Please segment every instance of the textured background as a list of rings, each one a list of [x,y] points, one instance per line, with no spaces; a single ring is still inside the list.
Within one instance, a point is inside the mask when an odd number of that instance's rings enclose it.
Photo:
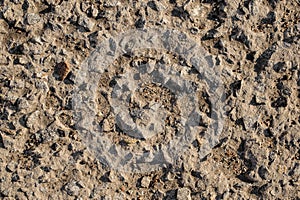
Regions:
[[[300,89],[300,2],[296,0],[219,0],[181,1],[177,0],[163,1],[108,1],[96,0],[92,1],[20,0],[0,0],[0,179],[0,198],[9,199],[180,199],[295,199],[300,196],[299,132],[300,128]],[[219,60],[222,70],[222,78],[226,91],[226,121],[223,132],[223,139],[204,160],[197,160],[197,167],[188,167],[184,165],[172,166],[150,173],[135,174],[116,171],[108,168],[100,162],[88,151],[75,127],[72,117],[72,92],[75,86],[74,82],[82,63],[100,42],[131,29],[156,28],[177,29],[185,33]],[[99,108],[102,113],[109,113],[110,106],[105,96],[99,94]],[[124,141],[126,146],[134,145],[137,141],[132,141],[117,133],[114,139]],[[125,58],[120,58],[115,66],[121,66]],[[108,123],[108,130],[118,131]],[[169,98],[167,94],[160,98]],[[106,119],[99,117],[100,122]],[[171,58],[174,63],[179,61]],[[103,83],[107,82],[104,76]]]

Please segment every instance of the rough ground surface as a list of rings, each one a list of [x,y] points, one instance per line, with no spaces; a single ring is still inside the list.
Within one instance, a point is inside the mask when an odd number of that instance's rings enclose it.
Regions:
[[[183,199],[298,199],[300,195],[300,154],[299,149],[300,137],[300,0],[218,0],[182,1],[178,0],[162,1],[108,1],[96,0],[92,1],[20,0],[0,0],[0,181],[0,198],[9,199]],[[186,33],[219,60],[223,69],[222,78],[226,91],[226,119],[223,131],[224,139],[203,159],[198,161],[194,168],[189,165],[168,166],[156,172],[136,174],[116,171],[108,168],[86,149],[72,119],[72,93],[75,79],[82,63],[102,40],[109,38],[127,30],[149,28],[155,27],[178,29]],[[137,141],[121,133],[111,123],[109,102],[103,93],[99,92],[99,103],[97,108],[101,114],[97,118],[107,132],[114,134],[113,138],[126,146],[138,145]],[[152,85],[144,85],[145,92],[139,93],[141,100],[148,98],[160,99],[171,111],[172,94],[163,88]],[[108,72],[99,79],[99,87],[108,89],[114,72]],[[116,68],[126,62],[131,63],[130,58],[120,58],[115,64]],[[162,142],[164,136],[160,136],[150,142]],[[171,62],[179,65],[180,60],[171,58]],[[176,117],[176,113],[170,111],[167,115]],[[207,106],[203,103],[199,106],[205,110]],[[193,148],[197,149],[197,144],[192,144]],[[172,127],[172,120],[167,122]],[[158,91],[164,95],[157,96]]]

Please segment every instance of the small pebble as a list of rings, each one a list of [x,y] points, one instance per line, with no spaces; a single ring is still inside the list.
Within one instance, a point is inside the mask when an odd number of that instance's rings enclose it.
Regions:
[[[65,185],[64,189],[67,193],[69,196],[77,196],[79,193],[80,189],[78,185],[77,185],[75,181],[73,181],[71,182],[66,185]]]
[[[14,172],[17,168],[18,164],[14,161],[12,161],[8,163],[6,167],[6,169],[10,172]]]
[[[31,25],[38,23],[40,20],[41,19],[39,15],[34,13],[29,13],[27,16],[27,22],[30,26]]]
[[[90,31],[92,31],[95,24],[95,22],[91,19],[85,16],[80,16],[78,22],[79,26],[82,26],[85,30]]]
[[[187,188],[181,188],[177,190],[177,200],[191,200],[191,193],[189,189]]]
[[[103,131],[107,132],[111,130],[112,130],[112,129],[111,125],[110,125],[108,120],[106,119],[104,119],[103,122]]]
[[[29,106],[28,101],[23,97],[21,97],[17,99],[17,104],[18,110],[22,110],[27,108]]]
[[[146,176],[144,176],[141,180],[141,186],[145,188],[148,188],[151,182],[151,181],[150,177]]]
[[[63,81],[67,76],[70,71],[71,68],[70,67],[68,63],[66,62],[62,62],[58,63],[55,67],[55,71],[54,75],[59,79],[57,80]]]

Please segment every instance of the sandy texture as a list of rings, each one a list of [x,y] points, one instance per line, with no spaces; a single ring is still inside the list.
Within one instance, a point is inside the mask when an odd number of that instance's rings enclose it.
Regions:
[[[74,1],[0,0],[0,173],[0,199],[7,199],[279,199],[299,199],[300,193],[300,100],[300,0],[218,0],[182,1],[178,0],[162,1],[126,1],[108,0]],[[189,80],[195,88],[201,122],[197,126],[197,136],[187,147],[190,153],[182,153],[171,165],[162,165],[157,171],[136,173],[117,170],[99,159],[98,155],[89,150],[74,115],[74,93],[78,88],[77,81],[81,76],[83,64],[102,41],[110,41],[114,50],[114,40],[108,40],[128,31],[154,28],[180,30],[212,56],[213,68],[218,68],[224,88],[224,120],[222,132],[217,145],[203,158],[197,158],[207,128],[213,117],[209,97],[214,97],[208,91],[192,65],[173,53],[156,49],[140,52],[134,56],[125,54],[117,59],[107,70],[100,73],[97,84],[99,88],[95,94],[94,119],[112,143],[128,151],[144,151],[151,152],[172,140],[181,129],[178,122],[182,113],[179,100],[170,88],[151,83],[142,84],[127,107],[135,121],[129,123],[124,116],[117,118],[113,111],[111,99],[114,94],[114,87],[119,84],[115,77],[124,75],[134,67],[143,64],[164,63]],[[146,139],[133,137],[123,131],[134,123],[160,133]],[[146,114],[139,112],[142,107],[151,110]]]

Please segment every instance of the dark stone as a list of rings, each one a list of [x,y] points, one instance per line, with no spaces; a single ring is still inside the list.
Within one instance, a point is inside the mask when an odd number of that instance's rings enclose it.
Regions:
[[[300,35],[298,35],[287,37],[285,34],[284,37],[283,41],[287,43],[291,43],[289,44],[295,43],[300,40]]]
[[[89,43],[92,48],[96,48],[96,46],[98,41],[97,37],[98,39],[98,31],[96,31],[88,35]]]
[[[176,190],[171,190],[167,191],[165,196],[164,196],[163,200],[172,200],[176,199]]]
[[[64,130],[58,129],[57,128],[57,132],[60,138],[61,137],[66,137],[66,134]]]
[[[280,62],[276,63],[273,67],[274,71],[276,71],[278,73],[286,71],[286,63],[284,62]]]
[[[74,160],[78,160],[81,156],[82,158],[83,152],[84,151],[79,150],[81,151],[77,151],[71,154],[71,156],[72,156]]]
[[[34,168],[40,165],[41,163],[40,158],[42,157],[38,154],[34,154],[36,155],[32,156],[32,160],[34,164],[33,167]]]
[[[290,170],[288,174],[290,176],[292,176],[296,174],[297,172],[296,173],[297,169],[297,167],[298,169],[300,164],[299,163],[295,163],[294,167],[292,167],[294,168]]]
[[[286,107],[287,105],[287,98],[282,96],[278,98],[273,102],[272,101],[271,106],[275,108],[282,107]]]
[[[261,186],[253,186],[253,188],[250,193],[253,194],[257,195],[258,197],[262,197],[265,191],[270,187],[269,183],[267,183]]]
[[[121,12],[119,11],[117,11],[116,17],[116,21],[118,21],[121,16]]]
[[[54,143],[49,147],[54,151],[58,150],[58,144],[56,143]]]
[[[52,93],[56,93],[56,88],[55,88],[52,86],[50,86],[49,89]]]
[[[8,122],[10,123],[7,123],[8,128],[11,130],[16,130],[16,129],[12,122]]]
[[[290,96],[291,94],[291,93],[290,89],[285,86],[284,86],[283,82],[280,82],[276,84],[276,86],[279,91],[281,95],[286,95]]]
[[[223,42],[220,40],[219,40],[214,44],[214,48],[216,48],[222,51],[226,50],[226,48],[224,46]]]
[[[235,123],[237,125],[242,126],[242,129],[245,130],[246,130],[245,123],[244,124],[244,119],[242,118],[240,118],[236,120]]]
[[[15,20],[11,20],[11,21],[7,19],[3,16],[3,12],[1,10],[0,12],[0,19],[4,19],[5,21],[9,26],[9,28],[15,28],[15,25],[17,21]],[[23,30],[22,28],[21,31]]]
[[[237,13],[240,15],[245,15],[246,14],[242,6],[240,4],[239,7],[237,9]]]
[[[197,29],[199,28],[194,27],[190,29],[190,32],[193,34],[197,34],[199,30]]]
[[[263,131],[265,132],[263,132],[266,137],[270,137],[274,136],[273,132],[268,128]]]
[[[144,28],[145,22],[146,21],[141,18],[139,18],[135,23],[135,27],[139,29],[140,29]]]
[[[225,6],[226,8],[227,4],[225,0],[219,0],[217,1],[207,1],[207,3],[209,3],[213,4],[213,7],[211,12],[209,13],[207,18],[210,20],[219,22],[220,23],[219,26],[222,23],[224,23],[224,18],[227,18],[227,15],[225,11]]]
[[[189,14],[186,10],[185,11],[183,7],[178,7],[176,6],[172,11],[172,16],[180,18],[180,19],[185,20],[189,18]]]
[[[268,0],[269,3],[274,10],[279,0]]]
[[[64,80],[65,85],[66,84],[70,84],[71,85],[75,84],[75,78],[76,78],[74,73],[71,71],[70,71]]]
[[[112,79],[109,83],[110,88],[111,87],[114,87],[117,83],[118,82],[114,79]]]
[[[263,166],[261,166],[260,168],[259,166],[258,173],[261,178],[266,180],[267,178],[267,173],[268,173],[267,169]]]
[[[49,4],[47,8],[39,12],[41,14],[54,13],[55,11],[55,6],[51,4]]]
[[[233,92],[233,96],[236,97],[237,97],[237,91],[240,90],[241,86],[241,80],[237,80],[239,81],[236,81],[230,84],[230,87]]]
[[[263,24],[273,24],[276,20],[276,14],[272,11],[268,13],[265,19],[264,17],[261,22]]]
[[[109,178],[110,172],[106,172],[103,176],[100,177],[100,180],[103,182],[108,183],[106,182],[111,182],[111,180]]]
[[[248,9],[249,10],[250,10],[250,6],[252,6],[254,2],[254,0],[245,0],[244,3],[244,7]]]
[[[276,48],[277,44],[275,42],[274,44],[263,52],[256,61],[256,63],[254,67],[254,71],[258,73],[259,73],[264,70],[265,70],[265,66],[266,68],[271,57],[276,50]]]
[[[156,5],[154,1],[149,1],[147,4],[147,6],[154,10],[154,11],[158,11],[157,5]]]
[[[268,158],[269,160],[268,165],[271,165],[274,161],[276,157],[275,158],[275,153],[273,150],[271,153],[270,151]]]
[[[163,198],[163,193],[158,190],[156,190],[152,196],[151,199],[154,200],[158,200]]]
[[[22,43],[21,45],[17,45],[13,47],[10,49],[9,48],[9,53],[12,54],[20,55],[24,54],[24,47]]]
[[[46,172],[47,172],[47,173],[51,171],[51,167],[47,166],[42,166],[41,169]]]
[[[234,64],[234,61],[227,57],[225,60],[226,62],[230,64]]]
[[[197,178],[201,179],[204,177],[201,176],[201,172],[195,171],[193,170],[191,173],[191,175]]]
[[[283,75],[281,79],[282,80],[288,80],[288,76],[287,75]]]
[[[103,10],[99,10],[98,13],[97,17],[95,18],[96,20],[105,18],[106,12]]]
[[[57,63],[55,66],[53,76],[57,79],[55,80],[64,81],[70,71],[70,67],[68,63],[64,62],[59,62],[61,63]]]
[[[20,180],[20,177],[19,176],[16,172],[12,174],[11,180],[12,182],[16,182]]]
[[[256,53],[254,50],[253,52],[251,52],[246,55],[246,59],[252,62],[254,61],[254,57]]]
[[[73,150],[73,148],[72,144],[69,144],[68,146],[68,150],[71,151]]]
[[[256,180],[249,176],[249,172],[245,172],[247,173],[243,173],[237,176],[237,178],[246,183],[252,183],[256,182]]]
[[[250,175],[246,173],[248,172],[249,173],[251,169],[254,170],[257,162],[257,159],[252,155],[250,159],[245,157],[246,153],[248,149],[246,147],[246,143],[247,141],[242,139],[242,140],[237,151],[238,151],[238,156],[239,154],[240,159],[242,159],[245,166],[246,167],[248,168],[248,171],[244,173],[242,174],[246,175]]]
[[[9,114],[7,110],[5,109],[2,111],[0,111],[0,120],[8,120]]]
[[[215,29],[211,29],[200,39],[203,41],[213,39],[215,35],[218,31]]]
[[[230,38],[242,43],[243,44],[247,47],[250,48],[250,44],[251,45],[249,40],[248,38],[245,34],[243,30],[237,27],[233,29],[231,33]]]
[[[25,0],[23,4],[22,3],[22,8],[25,13],[26,13],[29,7],[29,4],[27,0]]]
[[[256,95],[254,95],[250,102],[250,105],[258,106],[261,105],[265,105],[265,103],[264,102],[258,103],[256,99]]]
[[[5,148],[3,138],[1,134],[0,135],[0,148]]]

